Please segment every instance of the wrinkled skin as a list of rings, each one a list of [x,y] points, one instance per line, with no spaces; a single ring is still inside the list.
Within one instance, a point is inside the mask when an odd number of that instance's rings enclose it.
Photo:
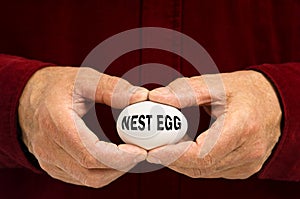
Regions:
[[[30,79],[26,86],[20,99],[19,112],[19,120],[23,133],[23,140],[29,150],[37,159],[42,169],[46,171],[50,176],[69,183],[94,187],[103,187],[117,178],[141,161],[145,160],[147,153],[146,151],[133,145],[123,144],[118,146],[114,144],[101,141],[87,128],[81,118],[91,107],[93,101],[118,108],[122,108],[131,103],[147,100],[148,90],[133,86],[125,80],[100,73],[94,70],[87,68],[63,67],[47,67],[36,72]],[[80,75],[78,75],[80,69]]]
[[[260,170],[272,151],[280,136],[281,109],[275,91],[267,79],[260,73],[253,71],[241,71],[232,73],[226,73],[218,75],[207,75],[189,78],[181,78],[174,81],[167,86],[150,91],[149,95],[149,99],[153,101],[174,106],[179,108],[183,108],[189,106],[205,106],[209,113],[217,119],[210,128],[198,136],[195,142],[191,141],[184,141],[177,144],[160,147],[152,150],[148,153],[147,160],[150,162],[165,165],[178,172],[194,178],[216,178],[241,179],[247,178]],[[219,78],[223,82],[222,86],[213,83]],[[210,81],[210,90],[206,83]]]
[[[197,77],[176,79],[166,87],[158,88],[149,92],[143,88],[133,86],[125,80],[99,73],[89,68],[81,68],[80,76],[78,76],[79,69],[71,67],[49,67],[37,71],[31,78],[24,89],[19,106],[19,120],[23,133],[23,140],[28,149],[37,159],[41,167],[52,177],[69,183],[93,187],[102,187],[108,184],[145,159],[152,163],[163,164],[176,171],[195,178],[220,178],[241,179],[246,178],[259,171],[274,147],[280,135],[281,111],[277,97],[273,88],[265,77],[258,72],[250,71],[245,71],[216,75],[206,75]],[[117,108],[123,108],[132,103],[147,100],[147,98],[153,101],[174,106],[180,108],[191,106],[204,106],[216,121],[209,129],[198,136],[195,142],[183,140],[177,144],[160,147],[152,150],[147,153],[144,149],[128,144],[117,145],[99,140],[85,125],[81,119],[91,107],[92,102],[101,103]],[[215,79],[221,78],[222,86],[217,86]],[[206,82],[211,82],[209,88]]]

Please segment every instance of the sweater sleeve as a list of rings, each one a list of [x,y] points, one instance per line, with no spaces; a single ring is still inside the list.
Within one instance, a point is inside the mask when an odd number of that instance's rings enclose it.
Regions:
[[[283,64],[265,64],[249,68],[262,73],[270,80],[276,90],[281,103],[282,115],[282,133],[279,141],[273,151],[271,156],[268,160],[259,174],[259,178],[266,179],[284,180],[295,181],[300,181],[300,105],[300,63],[287,63]]]
[[[40,61],[31,60],[19,57],[1,54],[0,55],[0,94],[1,98],[0,105],[0,162],[0,168],[9,168],[24,167],[32,170],[38,172],[39,170],[34,166],[34,162],[35,158],[29,153],[21,140],[22,133],[18,121],[18,111],[19,99],[26,84],[30,77],[38,70],[43,67],[49,66],[54,64],[40,62]]]

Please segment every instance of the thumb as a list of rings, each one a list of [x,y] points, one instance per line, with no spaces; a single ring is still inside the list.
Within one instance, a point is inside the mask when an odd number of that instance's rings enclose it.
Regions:
[[[136,86],[134,86],[127,81],[121,78],[104,74],[102,74],[98,83],[98,84],[95,97],[95,101],[101,103],[103,103],[112,107],[117,108],[123,108],[128,105],[134,103],[147,100],[148,96],[148,90],[144,88]]]
[[[121,78],[104,74],[90,68],[85,68],[83,67],[79,69],[76,77],[75,86],[75,94],[79,94],[83,97],[96,102],[108,105],[115,108],[123,108],[128,105],[134,103],[142,101],[147,100],[148,94],[148,90],[142,87],[134,86],[127,81]]]
[[[170,83],[168,86],[155,89],[149,92],[149,100],[153,101],[174,106],[178,108],[182,108],[192,106],[202,105],[207,104],[211,102],[211,98],[209,90],[203,77],[198,75],[197,77],[187,78],[179,78]]]

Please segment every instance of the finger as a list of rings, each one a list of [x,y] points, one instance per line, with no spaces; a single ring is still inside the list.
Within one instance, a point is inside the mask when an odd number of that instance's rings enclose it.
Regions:
[[[182,142],[177,144],[169,145],[168,145],[151,150],[148,154],[147,159],[148,162],[157,164],[161,164],[165,166],[171,167],[175,166],[181,168],[187,168],[189,169],[203,167],[203,168],[206,166],[207,162],[211,163],[211,159],[210,156],[204,156],[206,157],[200,159],[199,156],[199,151],[200,151],[199,147],[196,142],[189,141],[187,142]]]
[[[100,81],[97,91],[103,92],[102,96],[103,100],[104,103],[112,107],[117,108],[123,108],[131,104],[147,100],[148,98],[148,92],[149,92],[146,88],[135,86],[134,86],[127,81],[123,79],[117,77],[105,76],[107,77],[107,81],[105,80],[104,75],[100,80]],[[112,91],[112,96],[110,90],[111,86],[105,87],[108,86],[103,83],[101,83],[101,81],[103,81],[107,82],[112,81],[112,86],[114,86],[113,90]],[[103,88],[98,88],[102,85]],[[97,99],[97,94],[96,97]]]
[[[167,145],[153,149],[148,152],[148,155],[146,160],[151,163],[158,164],[163,164],[161,165],[167,166],[175,162],[183,156],[188,151],[195,148],[196,143],[192,141],[182,141],[184,142],[179,142],[181,143]]]
[[[107,167],[103,168],[87,168],[83,166],[78,162],[69,154],[57,145],[53,144],[52,146],[52,150],[54,154],[50,155],[49,154],[39,155],[39,162],[41,166],[49,175],[53,177],[67,182],[93,187],[101,187],[106,185],[119,177],[124,174],[124,172],[108,168]]]
[[[207,174],[206,170],[198,168],[190,168],[174,166],[169,166],[170,170],[171,168],[172,170],[187,176],[194,178],[218,178],[221,176],[217,175],[213,175],[213,174],[211,175]]]
[[[248,178],[259,171],[262,168],[256,164],[251,164],[247,163],[239,166],[220,171],[212,172],[197,168],[184,168],[180,167],[172,166],[169,168],[179,173],[181,173],[190,177],[197,178],[216,178],[235,179],[244,179]]]
[[[104,74],[92,69],[88,68],[80,68],[77,75],[75,83],[75,90],[74,88],[75,93],[96,102],[105,104],[111,106],[115,108],[122,108],[130,104],[146,100],[148,96],[148,90],[144,88],[140,87],[134,86],[127,81],[121,78]]]
[[[149,152],[147,160],[151,161],[153,163],[160,163],[164,165],[175,166],[185,168],[200,168],[205,169],[209,168],[214,165],[221,160],[228,154],[235,150],[237,148],[242,145],[242,141],[239,137],[237,133],[232,133],[233,129],[239,131],[236,127],[237,125],[242,126],[240,122],[235,118],[234,114],[227,117],[224,115],[218,118],[212,126],[206,131],[199,135],[196,141],[191,143],[189,147],[183,148],[180,144],[170,145],[158,148],[154,150]],[[171,163],[169,159],[175,160],[173,151],[175,151],[177,159]]]
[[[237,154],[236,152],[247,140],[247,136],[245,136],[245,131],[251,133],[252,129],[248,127],[248,114],[250,114],[246,111],[240,111],[240,107],[232,104],[230,108],[228,108],[227,112],[218,117],[211,127],[206,131],[199,135],[196,141],[200,149],[199,155],[200,159],[208,155],[212,158],[211,163],[214,164],[222,160],[227,156],[233,152],[233,154]],[[235,158],[239,158],[236,155]]]
[[[259,165],[255,163],[250,163],[252,164],[247,163],[233,168],[231,168],[217,172],[205,176],[205,178],[216,178],[235,179],[244,179],[248,178],[254,174],[260,171],[262,167],[262,165]]]
[[[71,115],[63,120],[59,120],[58,127],[60,135],[55,140],[56,143],[66,151],[75,159],[79,162],[85,167],[91,168],[93,167],[97,168],[100,167],[112,168],[124,171],[127,171],[137,164],[139,162],[145,160],[147,155],[146,151],[138,147],[132,145],[118,146],[112,143],[102,142],[104,141],[99,141],[98,137],[90,130],[79,116],[75,113],[70,113]]]
[[[268,152],[267,154],[266,147],[258,141],[257,142],[251,143],[251,145],[244,144],[234,150],[214,165],[212,165],[209,169],[211,173],[217,173],[221,172],[245,165],[248,165],[250,169],[252,166],[249,165],[262,165],[268,157]]]
[[[198,145],[201,149],[199,153],[199,157],[205,157],[207,154],[211,159],[211,164],[215,164],[221,161],[228,161],[223,164],[234,164],[234,161],[242,161],[248,157],[239,157],[239,156],[246,155],[245,152],[240,151],[240,149],[245,150],[243,147],[245,147],[244,143],[249,142],[248,137],[249,133],[257,131],[257,128],[249,118],[253,118],[253,114],[252,111],[247,109],[240,100],[231,99],[226,106],[227,106],[225,113],[219,115],[217,119],[210,128],[206,131],[199,135],[196,141]],[[257,147],[254,152],[258,150],[261,155],[265,151],[259,151],[264,149],[264,146],[258,143]],[[234,156],[233,160],[230,160],[232,153]],[[251,157],[253,152],[250,152],[249,158]],[[211,165],[207,164],[208,168]],[[224,157],[229,156],[226,158]]]
[[[125,172],[112,169],[108,168],[104,169],[103,168],[93,169],[88,169],[83,167],[75,161],[72,161],[68,163],[70,164],[65,164],[58,166],[64,171],[83,185],[98,188],[98,187],[102,187],[106,185],[115,180],[124,174]]]
[[[177,165],[175,166],[181,167],[196,168],[200,166],[200,159],[204,157],[207,153],[211,151],[216,142],[221,131],[220,127],[223,125],[218,125],[219,123],[223,124],[217,120],[212,126],[209,131],[207,131],[199,135],[196,142],[185,142],[177,144],[163,146],[150,151],[146,160],[152,163],[162,164],[166,166]],[[202,166],[206,165],[204,160],[203,160]],[[206,158],[210,163],[211,159],[210,158]],[[218,119],[221,120],[221,118]],[[211,156],[206,156],[209,157]]]
[[[218,162],[208,167],[200,167],[198,164],[198,167],[187,167],[187,165],[172,164],[168,167],[173,170],[192,177],[218,178],[221,177],[232,178],[244,175],[251,173],[251,175],[255,169],[255,171],[260,168],[264,161],[264,158],[262,158],[260,149],[253,145],[253,150],[248,150],[246,146],[241,146],[235,150],[230,153],[225,157]]]
[[[42,169],[48,173],[48,175],[49,175],[55,179],[57,179],[67,183],[78,185],[83,185],[80,182],[72,177],[64,171],[58,167],[47,163],[43,161],[40,161],[39,163]]]
[[[63,153],[64,159],[67,160],[63,162],[59,161],[57,166],[83,185],[97,188],[102,187],[108,184],[124,174],[125,172],[113,169],[107,168],[94,168],[92,169],[83,167],[83,166],[66,153]]]
[[[149,100],[161,103],[166,104],[180,108],[182,108],[190,106],[211,104],[216,105],[223,105],[226,100],[225,89],[220,75],[205,75],[189,78],[179,78],[169,84],[168,86],[155,89],[149,92]]]
[[[58,166],[53,166],[57,168],[56,169],[55,173],[52,173],[52,176],[63,181],[75,184],[81,185],[98,188],[106,185],[115,180],[119,177],[123,175],[125,172],[120,171],[112,169],[88,169],[83,167],[75,161],[72,161],[67,164],[61,164]]]
[[[145,150],[133,145],[128,145],[128,144],[117,146],[116,144],[100,141],[97,136],[90,131],[86,126],[82,119],[75,115],[74,114],[74,118],[76,125],[77,123],[77,128],[78,134],[82,142],[81,143],[88,151],[90,154],[100,162],[108,167],[113,168],[118,170],[127,171],[138,163],[146,159],[147,153]]]
[[[124,144],[118,146],[112,143],[102,142],[104,141],[98,141],[96,144],[96,148],[99,149],[94,151],[94,156],[101,162],[108,167],[118,170],[126,172],[132,168],[138,163],[146,159],[147,153],[145,150],[135,146],[134,145]]]
[[[48,139],[47,142],[40,143],[36,143],[36,144],[32,146],[32,150],[31,151],[37,158],[39,162],[42,162],[55,165],[59,167],[60,168],[64,168],[64,165],[68,165],[73,164],[75,162],[84,168],[89,169],[95,169],[106,168],[108,167],[97,160],[97,159],[90,155],[86,149],[82,149],[82,152],[79,154],[74,158],[73,155],[75,154],[69,152],[64,149],[68,147],[63,147],[60,145],[54,140],[52,140]],[[48,152],[51,151],[51,153]]]
[[[168,86],[155,89],[149,92],[149,99],[156,102],[170,105],[179,108],[183,108],[189,106],[197,105],[197,99],[195,91],[194,91],[189,82],[190,82],[189,78],[179,78],[169,84]]]

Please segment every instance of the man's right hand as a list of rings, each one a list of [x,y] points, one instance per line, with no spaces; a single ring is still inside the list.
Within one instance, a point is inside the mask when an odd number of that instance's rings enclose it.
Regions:
[[[145,160],[147,153],[144,149],[128,144],[117,145],[98,140],[97,136],[90,131],[84,123],[81,117],[87,113],[90,107],[91,101],[105,104],[118,108],[122,108],[132,103],[147,100],[148,90],[140,87],[135,87],[123,79],[103,74],[89,68],[61,67],[47,67],[36,72],[28,82],[20,99],[19,112],[19,121],[22,128],[23,136],[23,140],[28,149],[37,159],[41,167],[51,176],[55,178],[69,183],[94,187],[101,187],[107,185],[133,167],[139,162]],[[80,76],[77,75],[80,70]]]

